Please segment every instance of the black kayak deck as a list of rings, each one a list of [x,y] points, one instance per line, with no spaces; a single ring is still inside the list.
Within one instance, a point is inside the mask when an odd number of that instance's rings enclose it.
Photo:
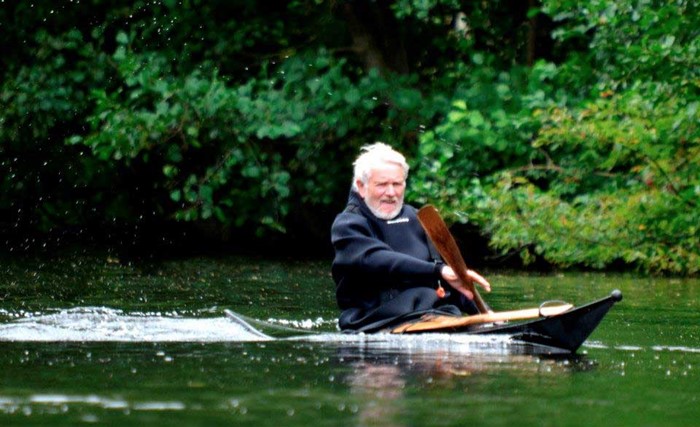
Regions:
[[[611,294],[604,298],[550,317],[542,317],[531,320],[516,322],[483,324],[437,330],[433,332],[477,334],[483,335],[490,334],[509,335],[513,341],[522,343],[550,347],[554,352],[575,353],[596,328],[614,304],[622,300],[622,293],[618,290],[614,290]],[[404,332],[407,333],[430,333],[434,331],[421,331],[419,332]],[[411,321],[412,324],[419,323],[420,319]]]

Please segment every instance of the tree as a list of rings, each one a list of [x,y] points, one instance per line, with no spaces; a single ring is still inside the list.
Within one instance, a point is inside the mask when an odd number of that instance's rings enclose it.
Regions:
[[[421,190],[446,189],[439,198],[451,211],[464,212],[460,220],[471,221],[489,233],[492,245],[507,254],[515,250],[528,263],[538,256],[556,265],[582,265],[600,268],[619,262],[636,265],[646,270],[685,274],[698,272],[698,181],[699,146],[698,113],[697,5],[687,1],[676,5],[627,2],[595,2],[584,6],[574,2],[543,2],[542,13],[547,13],[558,26],[554,34],[559,44],[588,44],[586,49],[573,52],[559,64],[540,62],[524,73],[524,78],[501,74],[502,83],[491,88],[505,108],[494,108],[498,103],[481,104],[473,92],[454,104],[445,121],[421,140],[424,154],[434,160],[421,178],[425,183]],[[504,153],[520,155],[509,158],[505,164],[494,164],[490,159],[507,159]],[[457,178],[466,171],[472,172],[472,178]],[[490,85],[480,81],[472,85]]]
[[[584,265],[600,268],[621,261],[652,271],[694,273],[698,271],[697,229],[698,147],[698,13],[696,2],[575,2],[571,0],[478,2],[454,0],[338,1],[240,1],[166,0],[162,2],[94,2],[90,5],[48,2],[4,2],[0,8],[0,41],[4,46],[0,92],[5,107],[0,114],[0,208],[3,233],[21,243],[11,248],[27,248],[45,245],[47,236],[94,235],[131,244],[157,239],[147,233],[172,225],[192,224],[221,238],[244,232],[247,239],[316,235],[318,245],[326,244],[329,222],[344,203],[350,179],[350,164],[362,144],[382,139],[407,153],[413,166],[411,200],[438,203],[453,219],[474,226],[503,254],[519,253],[526,262],[536,257],[558,265]]]

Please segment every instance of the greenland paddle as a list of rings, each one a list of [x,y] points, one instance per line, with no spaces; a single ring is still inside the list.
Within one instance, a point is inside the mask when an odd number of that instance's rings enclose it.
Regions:
[[[490,313],[459,317],[440,315],[426,315],[418,321],[401,325],[391,330],[392,333],[399,333],[429,331],[446,330],[472,325],[497,322],[504,322],[518,320],[536,319],[542,317],[551,317],[559,315],[573,308],[573,304],[561,304],[559,305],[536,308]]]
[[[473,294],[475,303],[479,313],[484,314],[489,311],[485,303],[473,283],[467,274],[467,266],[454,239],[447,226],[435,207],[431,205],[427,205],[418,210],[417,216],[420,222],[439,253],[443,259],[454,271],[457,276],[467,288]]]

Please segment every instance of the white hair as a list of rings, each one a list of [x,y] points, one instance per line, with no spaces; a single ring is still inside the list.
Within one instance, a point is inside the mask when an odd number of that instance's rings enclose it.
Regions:
[[[357,191],[357,186],[356,182],[359,180],[366,184],[372,171],[388,163],[398,164],[403,169],[404,175],[404,179],[408,178],[409,167],[403,155],[384,142],[375,142],[375,143],[361,147],[361,154],[358,156],[353,164],[354,168],[354,172],[352,188]]]

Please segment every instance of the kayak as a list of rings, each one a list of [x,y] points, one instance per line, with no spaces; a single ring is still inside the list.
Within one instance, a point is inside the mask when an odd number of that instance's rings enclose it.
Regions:
[[[474,301],[480,314],[473,316],[441,316],[427,313],[389,329],[390,333],[412,333],[441,332],[473,334],[505,334],[510,336],[512,341],[551,349],[553,352],[575,353],[597,326],[613,305],[622,299],[622,293],[616,289],[607,297],[580,307],[561,307],[560,311],[553,313],[545,313],[544,309],[522,310],[529,313],[527,317],[520,315],[511,319],[506,316],[505,320],[526,320],[518,323],[504,323],[497,320],[493,322],[488,320],[491,314],[483,301],[466,273],[468,270],[458,247],[446,224],[435,207],[430,204],[420,208],[417,214],[419,221],[441,256],[457,273],[462,282],[471,285],[466,287],[474,294]],[[527,320],[528,316],[536,320]]]
[[[606,297],[578,307],[564,306],[565,310],[548,315],[545,307],[538,309],[540,315],[534,315],[534,319],[512,322],[474,322],[469,319],[480,316],[490,317],[486,315],[466,316],[462,317],[431,315],[427,315],[390,328],[387,332],[404,334],[417,333],[442,333],[484,335],[495,334],[508,335],[512,341],[527,345],[549,348],[551,353],[575,353],[596,328],[614,304],[622,300],[622,294],[619,290],[615,290]]]
[[[522,310],[499,312],[469,316],[452,316],[427,314],[393,325],[373,334],[411,335],[418,334],[492,335],[506,335],[513,344],[525,346],[524,352],[540,354],[574,354],[596,328],[614,304],[622,300],[622,293],[618,290],[613,290],[607,297],[576,307],[569,304],[550,306],[544,304],[537,308]],[[268,340],[280,338],[292,338],[315,333],[306,329],[283,327],[263,321],[248,318],[229,310],[224,310],[227,318],[236,323],[257,339]]]

